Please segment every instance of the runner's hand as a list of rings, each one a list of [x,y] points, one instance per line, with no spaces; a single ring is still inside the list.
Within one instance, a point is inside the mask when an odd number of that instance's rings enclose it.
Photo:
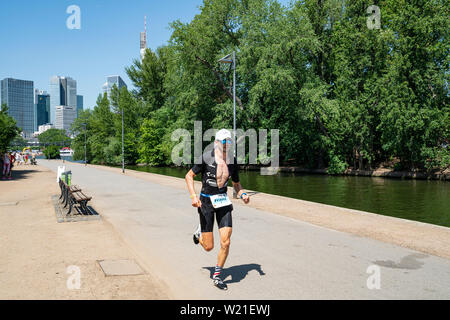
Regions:
[[[195,197],[192,198],[192,206],[195,207],[200,208],[202,204],[199,198],[195,196]]]
[[[242,200],[243,200],[245,204],[248,204],[250,200],[250,198],[247,194],[243,194],[245,195],[242,195]]]

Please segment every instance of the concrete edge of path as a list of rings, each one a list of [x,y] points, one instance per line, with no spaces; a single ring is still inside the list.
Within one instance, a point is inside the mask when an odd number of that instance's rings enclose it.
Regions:
[[[357,236],[366,237],[433,255],[450,259],[450,228],[409,220],[323,204],[264,193],[253,194],[249,207],[281,215],[315,225],[351,234]],[[152,173],[131,170],[127,170],[124,175],[179,189],[186,189],[184,179]],[[122,169],[118,168],[89,164],[90,167],[122,174]],[[233,204],[238,207],[244,205],[240,200],[233,200]],[[201,183],[196,181],[196,188],[200,189]],[[69,162],[71,164],[84,166],[84,164]],[[229,194],[231,194],[233,189],[229,188]],[[186,201],[190,201],[188,196]]]

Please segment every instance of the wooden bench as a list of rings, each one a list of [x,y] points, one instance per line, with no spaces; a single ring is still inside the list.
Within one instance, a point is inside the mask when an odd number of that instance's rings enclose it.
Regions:
[[[61,203],[64,204],[64,208],[69,207],[68,211],[66,215],[72,214],[71,213],[74,205],[78,205],[80,210],[83,214],[90,215],[91,213],[88,207],[87,208],[87,204],[93,197],[86,196],[79,187],[75,185],[69,186],[60,178],[59,185],[61,190],[61,194],[59,198],[60,200],[62,199]]]

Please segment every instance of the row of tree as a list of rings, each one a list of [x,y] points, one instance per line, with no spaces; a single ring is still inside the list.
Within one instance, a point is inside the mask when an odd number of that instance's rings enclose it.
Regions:
[[[280,160],[311,168],[328,167],[329,173],[340,173],[348,167],[364,169],[374,168],[381,163],[396,160],[399,167],[406,169],[446,167],[450,166],[449,135],[449,33],[448,0],[351,0],[310,0],[294,1],[287,8],[272,0],[204,0],[200,13],[189,24],[176,21],[171,24],[172,34],[169,43],[153,52],[148,50],[143,61],[135,60],[126,71],[135,88],[132,92],[114,89],[109,102],[106,96],[99,96],[95,109],[84,111],[74,124],[73,130],[80,133],[75,140],[76,157],[84,159],[84,145],[86,132],[88,160],[99,163],[119,163],[121,159],[121,111],[124,115],[125,139],[125,161],[130,164],[139,162],[154,165],[171,165],[172,131],[183,128],[193,131],[193,121],[203,120],[203,129],[232,127],[232,74],[227,66],[221,65],[217,60],[236,50],[237,62],[237,124],[242,129],[280,129]],[[371,4],[380,7],[380,28],[370,28],[368,24],[371,14],[366,11]]]

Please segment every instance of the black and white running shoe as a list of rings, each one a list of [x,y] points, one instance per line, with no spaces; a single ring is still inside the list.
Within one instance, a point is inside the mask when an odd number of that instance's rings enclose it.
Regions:
[[[195,245],[196,243],[196,246],[199,242],[199,240],[201,233],[201,226],[199,225],[197,229],[194,233],[193,236],[193,241]]]
[[[228,288],[226,284],[221,280],[223,279],[217,278],[213,278],[213,282],[214,286],[215,286],[220,289],[223,290],[227,290]]]

